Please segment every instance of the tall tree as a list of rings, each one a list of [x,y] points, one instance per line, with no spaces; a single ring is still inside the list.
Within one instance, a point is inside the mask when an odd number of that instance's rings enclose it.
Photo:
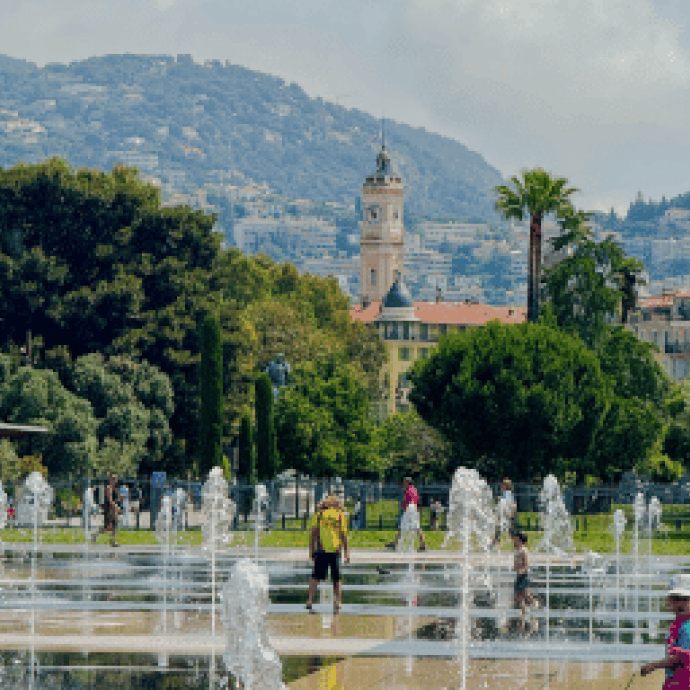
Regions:
[[[204,474],[216,466],[222,466],[223,456],[222,446],[223,432],[223,368],[221,334],[219,320],[215,315],[210,314],[204,319],[201,338],[200,389],[201,398],[200,415],[200,431],[199,442],[200,468]]]
[[[314,476],[341,476],[353,478],[368,474],[375,477],[378,473],[372,467],[372,441],[374,426],[372,420],[370,400],[367,389],[367,379],[343,358],[331,357],[318,362],[305,363],[292,369],[290,386],[281,393],[276,406],[276,430],[281,440],[281,452],[289,461],[292,468]]]
[[[558,327],[572,334],[579,335],[590,348],[599,349],[608,337],[613,326],[619,319],[624,324],[627,320],[627,313],[634,305],[635,299],[634,286],[643,267],[641,262],[625,255],[623,250],[610,236],[599,242],[595,241],[585,223],[588,214],[580,212],[566,213],[562,223],[562,234],[553,240],[553,249],[558,252],[568,247],[569,253],[544,274],[544,295]]]
[[[253,485],[257,483],[252,424],[250,416],[246,413],[241,420],[239,439],[239,474],[247,483]]]
[[[514,218],[522,221],[527,214],[530,218],[528,276],[528,320],[535,324],[539,317],[539,300],[541,261],[542,219],[547,215],[554,212],[558,218],[573,210],[568,197],[578,189],[567,186],[567,178],[553,178],[541,168],[528,171],[521,171],[522,181],[516,175],[511,178],[515,190],[503,184],[495,188],[498,198],[495,204],[496,210],[506,218]]]
[[[256,441],[258,481],[271,480],[275,477],[277,470],[277,461],[276,438],[274,425],[273,392],[270,379],[267,374],[263,373],[258,376],[255,385],[256,396],[255,403],[257,435]]]
[[[553,472],[562,476],[566,471],[614,478],[647,455],[658,438],[660,423],[653,402],[619,396],[615,385],[621,365],[618,361],[619,343],[613,344],[607,365],[610,375],[603,371],[596,353],[588,349],[581,340],[542,324],[507,325],[495,322],[444,338],[431,356],[416,363],[413,369],[411,400],[422,418],[436,428],[464,454],[464,461],[493,467],[495,474],[528,480]],[[652,397],[657,394],[653,377],[647,387]],[[619,454],[617,447],[627,450]]]

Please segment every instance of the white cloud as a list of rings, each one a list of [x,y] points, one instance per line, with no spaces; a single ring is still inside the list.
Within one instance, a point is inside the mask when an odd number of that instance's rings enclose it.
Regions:
[[[603,197],[598,188],[616,186],[627,189],[632,170],[649,179],[640,165],[618,171],[618,161],[644,142],[648,156],[650,142],[665,150],[671,138],[689,154],[690,144],[684,121],[690,101],[690,55],[679,43],[680,27],[658,18],[648,0],[518,0],[408,0],[399,14],[389,45],[390,55],[403,56],[412,79],[417,100],[424,102],[436,126],[463,139],[509,175],[520,168],[541,165],[569,178],[582,189],[585,201]],[[690,187],[690,175],[685,174],[678,191]],[[672,166],[679,153],[675,151],[668,162]],[[671,179],[662,175],[658,182],[669,184]]]
[[[569,179],[582,190],[582,205],[614,200],[617,208],[639,190],[658,199],[690,190],[690,134],[686,132],[686,114],[690,109],[690,58],[681,27],[659,17],[654,10],[663,10],[666,17],[686,19],[687,0],[571,0],[350,0],[347,4],[334,0],[82,0],[23,0],[4,7],[0,33],[1,52],[38,62],[69,61],[110,53],[191,53],[197,59],[218,58],[276,74],[302,85],[307,92],[371,112],[451,135],[475,150],[507,175],[537,164]]]

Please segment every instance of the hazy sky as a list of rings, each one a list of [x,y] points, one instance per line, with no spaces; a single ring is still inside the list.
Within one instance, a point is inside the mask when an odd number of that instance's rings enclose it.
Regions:
[[[215,58],[278,75],[303,87],[307,93],[454,137],[482,155],[505,175],[517,174],[521,168],[539,166],[566,178],[583,192],[574,200],[582,207],[624,211],[640,189],[646,198],[670,197],[690,190],[690,131],[685,118],[690,109],[690,2],[684,0],[346,0],[7,0],[1,0],[0,52],[39,63],[66,62],[109,53],[191,53],[198,61]]]

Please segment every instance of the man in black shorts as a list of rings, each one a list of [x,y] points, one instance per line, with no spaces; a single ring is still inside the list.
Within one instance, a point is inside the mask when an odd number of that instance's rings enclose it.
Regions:
[[[339,568],[340,552],[344,553],[345,562],[349,562],[349,557],[347,537],[347,521],[343,513],[337,497],[330,495],[323,502],[314,519],[310,537],[309,554],[314,566],[309,585],[309,593],[306,608],[311,612],[318,582],[325,580],[330,569],[334,595],[334,613],[340,611],[341,601],[340,574]]]

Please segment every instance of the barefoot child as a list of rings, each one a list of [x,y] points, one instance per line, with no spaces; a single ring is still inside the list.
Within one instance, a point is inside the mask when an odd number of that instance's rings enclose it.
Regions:
[[[527,537],[522,531],[513,531],[512,536],[515,551],[513,568],[516,574],[514,589],[514,595],[515,607],[520,609],[522,613],[522,627],[523,631],[527,631],[527,623],[526,616],[528,607],[537,607],[537,603],[534,597],[526,590],[529,584],[528,575],[528,562]]]
[[[667,645],[667,654],[663,660],[646,664],[641,669],[641,675],[645,676],[659,669],[665,669],[666,677],[662,690],[678,690],[690,688],[690,575],[684,574],[674,578],[671,588],[667,595],[669,608],[675,614],[675,620],[671,623]]]

